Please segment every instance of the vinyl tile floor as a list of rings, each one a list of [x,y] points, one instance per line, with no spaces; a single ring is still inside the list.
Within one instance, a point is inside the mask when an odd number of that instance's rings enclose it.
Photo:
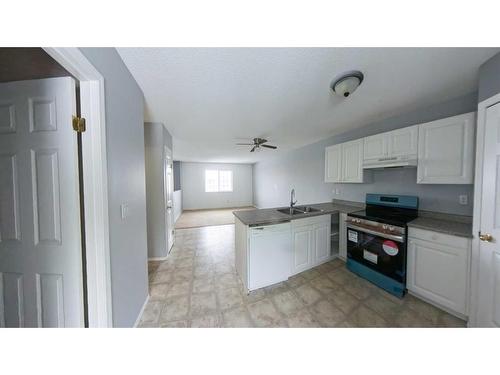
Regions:
[[[138,327],[288,327],[292,328],[307,327],[465,327],[465,322],[445,312],[410,295],[400,300],[347,270],[343,261],[337,259],[292,277],[287,281],[246,294],[234,266],[234,224],[207,227],[177,230],[175,243],[166,261],[149,262],[150,299],[144,310]]]

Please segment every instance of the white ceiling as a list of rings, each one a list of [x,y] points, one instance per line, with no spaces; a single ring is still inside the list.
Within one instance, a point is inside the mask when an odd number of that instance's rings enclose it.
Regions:
[[[500,49],[486,48],[200,48],[118,48],[118,52],[144,92],[145,102],[145,121],[163,122],[174,137],[174,159],[185,161],[236,162],[255,162],[353,128],[472,92],[477,89],[478,67]],[[352,96],[346,99],[333,95],[328,88],[332,78],[348,70],[361,70],[365,76],[364,82]],[[262,136],[279,147],[276,151],[266,149],[257,153],[250,153],[248,148],[233,144]]]

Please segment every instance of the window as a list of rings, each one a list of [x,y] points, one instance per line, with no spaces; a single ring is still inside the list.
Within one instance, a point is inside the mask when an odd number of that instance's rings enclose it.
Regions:
[[[226,170],[220,170],[219,173],[219,191],[222,192],[232,192],[233,190],[233,176],[232,171]]]
[[[228,170],[205,170],[205,192],[233,192],[233,175],[232,171]]]

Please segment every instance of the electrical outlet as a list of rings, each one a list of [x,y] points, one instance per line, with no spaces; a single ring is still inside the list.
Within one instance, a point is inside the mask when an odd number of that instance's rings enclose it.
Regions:
[[[459,204],[462,205],[467,205],[468,203],[468,196],[466,195],[459,195]]]

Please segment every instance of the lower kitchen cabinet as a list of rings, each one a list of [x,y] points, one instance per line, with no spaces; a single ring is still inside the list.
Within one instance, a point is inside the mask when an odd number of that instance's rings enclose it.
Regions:
[[[409,228],[407,271],[407,287],[409,292],[458,316],[464,318],[468,317],[469,281],[471,243],[470,239],[414,228]]]
[[[331,259],[331,244],[330,240],[331,228],[331,215],[324,215],[314,217],[296,220],[292,221],[292,241],[293,245],[292,258],[292,275],[302,272],[327,261]]]

